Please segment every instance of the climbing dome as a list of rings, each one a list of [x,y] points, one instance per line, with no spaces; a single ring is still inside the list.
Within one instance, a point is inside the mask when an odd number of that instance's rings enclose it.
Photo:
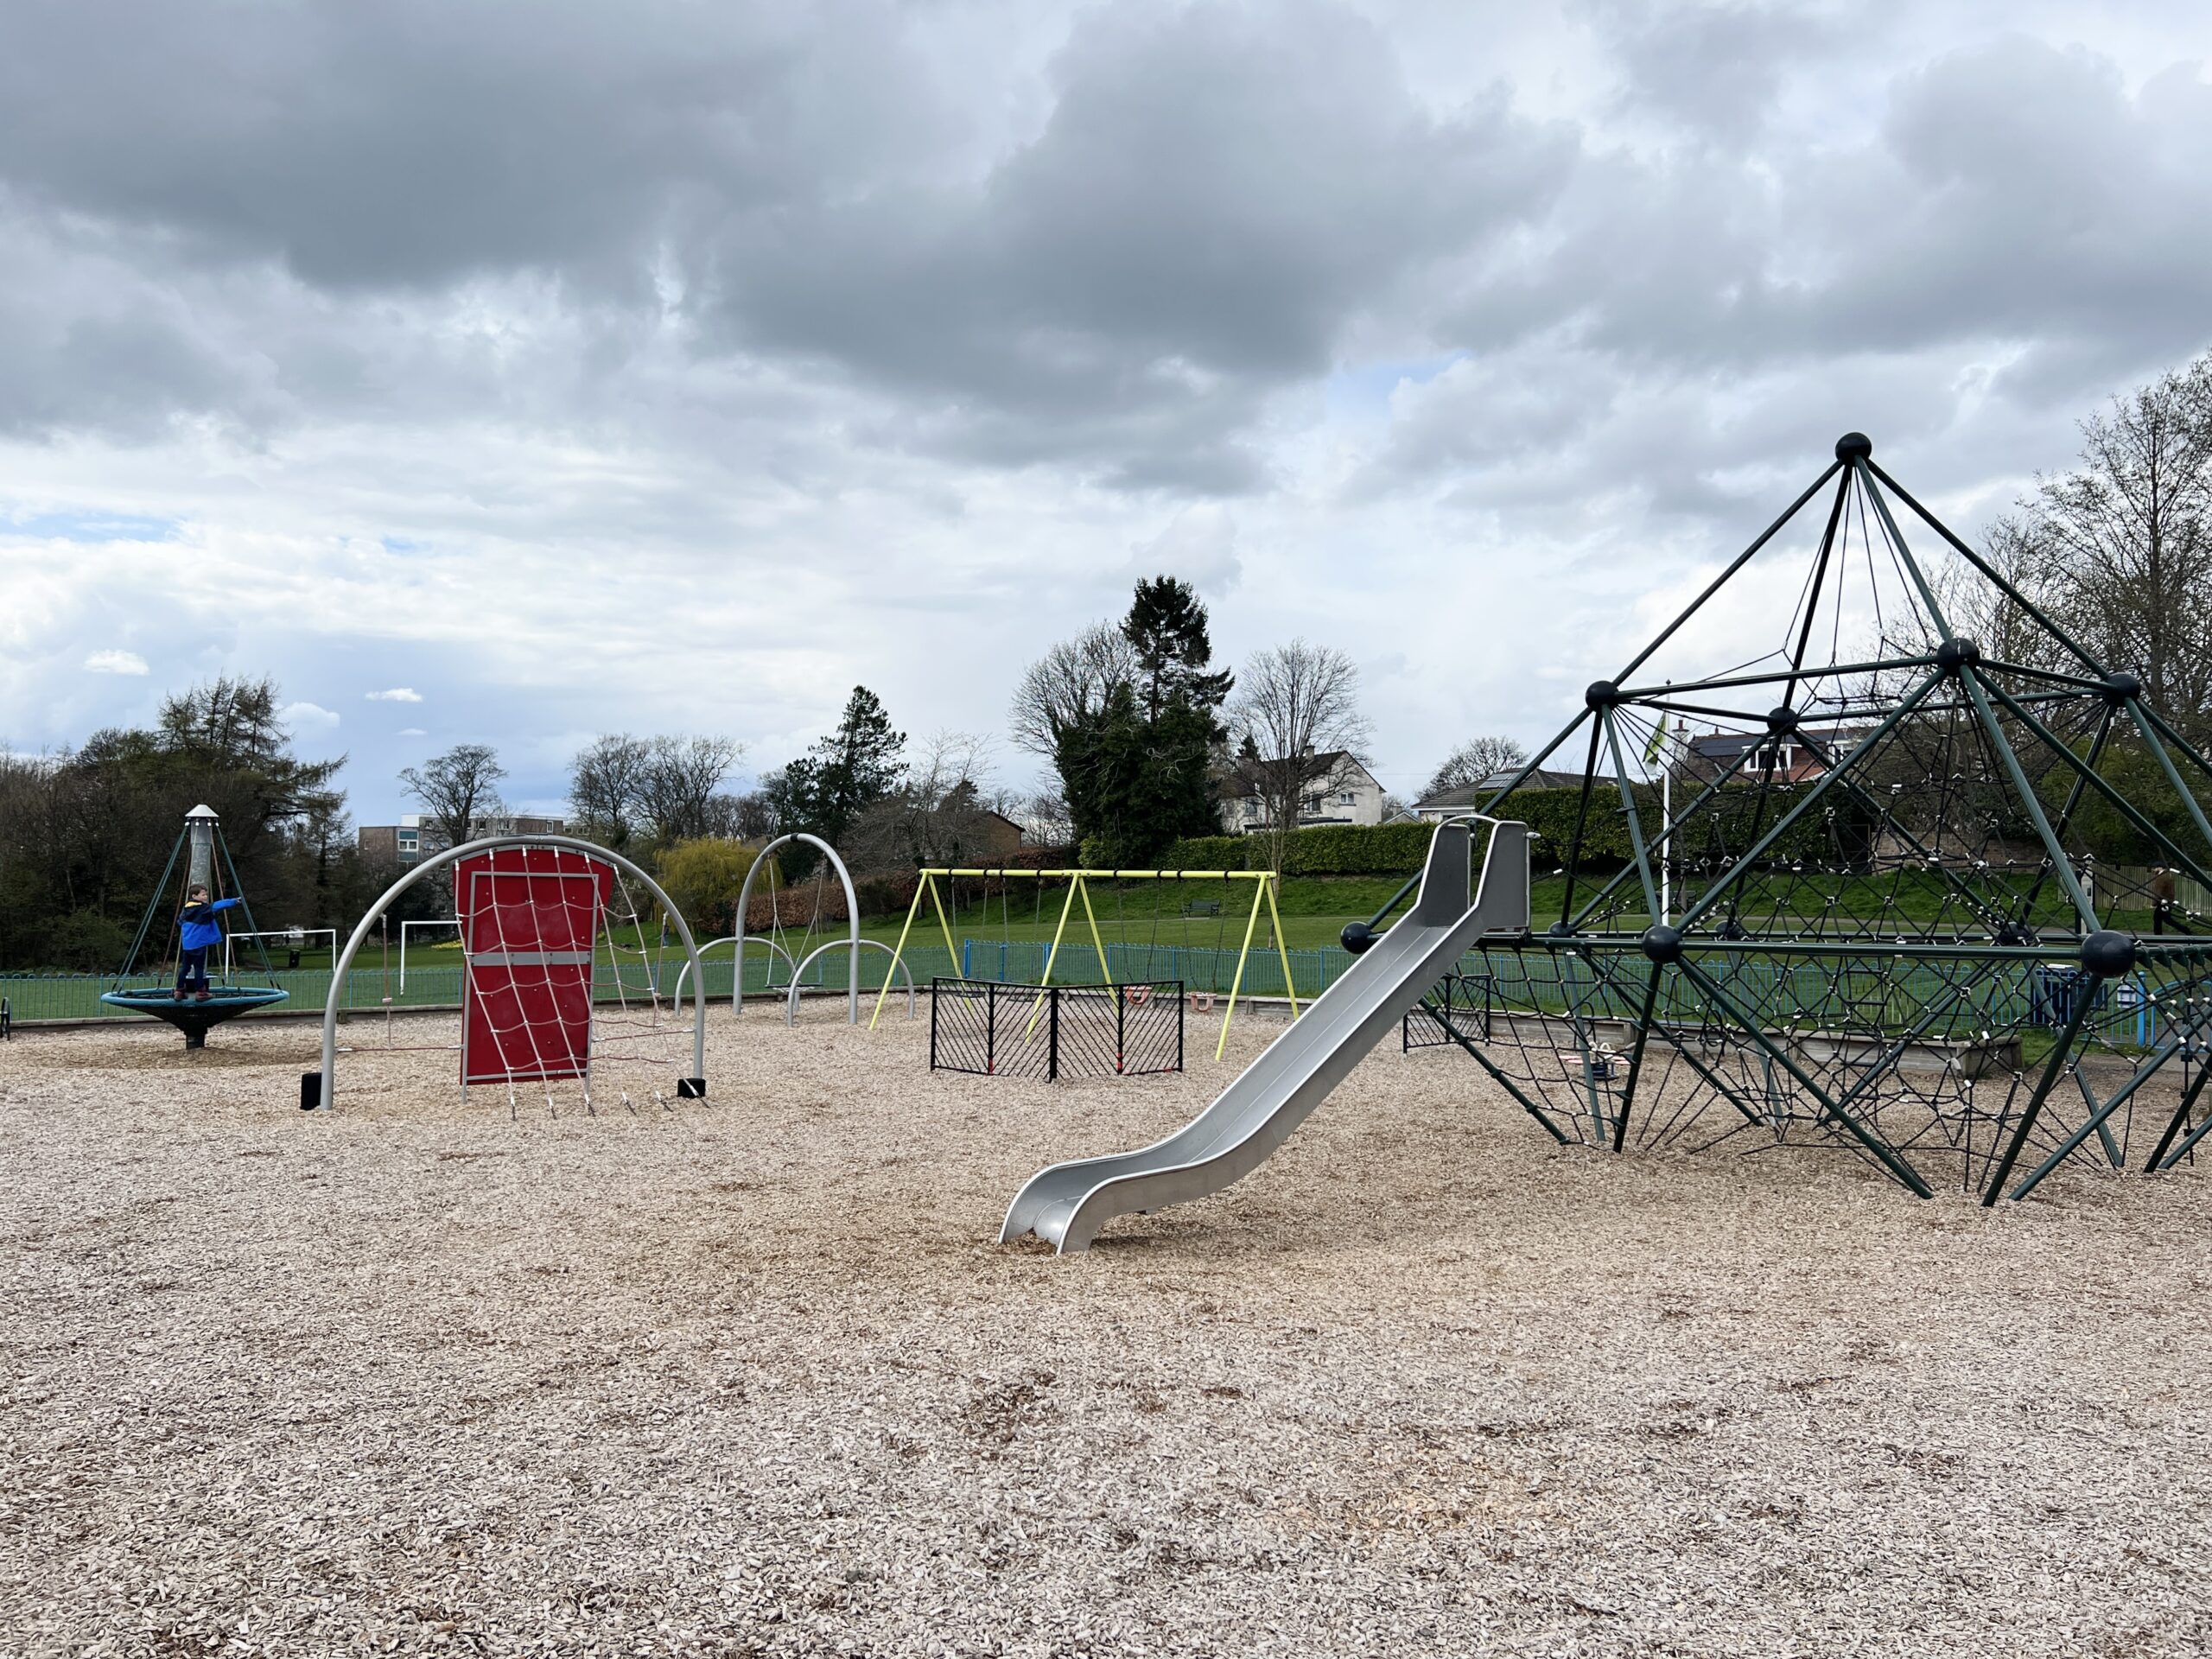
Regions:
[[[2022,1198],[2059,1167],[2164,1169],[2188,1156],[2212,1120],[2199,1111],[2212,1014],[2212,766],[2126,670],[2090,655],[1875,463],[1866,438],[1849,434],[1822,475],[1614,677],[1590,685],[1577,718],[1480,810],[1532,824],[1538,879],[1529,931],[1478,950],[1408,1020],[1407,1041],[1464,1049],[1557,1140],[1609,1148],[1833,1154],[1863,1161],[1921,1197],[1944,1186]]]

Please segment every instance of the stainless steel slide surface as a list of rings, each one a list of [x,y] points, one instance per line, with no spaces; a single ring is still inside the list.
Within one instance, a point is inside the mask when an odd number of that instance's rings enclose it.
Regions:
[[[1472,824],[1464,818],[1439,825],[1432,842],[1415,904],[1204,1112],[1177,1133],[1140,1150],[1050,1166],[1031,1179],[1015,1197],[1001,1229],[1001,1243],[1032,1231],[1063,1253],[1084,1250],[1103,1225],[1116,1217],[1198,1198],[1223,1190],[1262,1163],[1482,935],[1529,924],[1529,885],[1527,826],[1517,823],[1494,823],[1478,886],[1471,880]]]

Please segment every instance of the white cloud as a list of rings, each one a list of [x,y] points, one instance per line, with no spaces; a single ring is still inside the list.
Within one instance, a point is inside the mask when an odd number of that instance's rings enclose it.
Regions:
[[[401,730],[395,734],[400,737],[422,737],[427,735],[427,732],[423,728],[410,727]]]
[[[420,693],[410,687],[396,687],[391,689],[365,693],[367,701],[411,703],[419,703],[423,700]]]
[[[281,706],[278,715],[295,729],[332,729],[340,723],[340,715],[311,702],[296,701]]]
[[[87,671],[113,675],[143,676],[149,673],[149,665],[143,657],[135,652],[110,649],[92,652],[85,660],[83,666]]]

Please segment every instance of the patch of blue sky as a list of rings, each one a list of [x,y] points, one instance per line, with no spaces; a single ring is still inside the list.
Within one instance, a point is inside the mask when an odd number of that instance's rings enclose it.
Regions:
[[[389,553],[404,555],[429,550],[429,543],[404,537],[386,536],[380,538],[380,545]]]
[[[70,512],[16,515],[0,514],[0,533],[41,540],[59,540],[87,544],[129,542],[165,542],[175,540],[181,528],[181,521],[135,515]]]
[[[1326,387],[1328,413],[1332,418],[1363,421],[1383,418],[1388,415],[1390,398],[1402,384],[1426,385],[1469,354],[1462,350],[1419,359],[1384,359],[1340,368],[1330,377]]]

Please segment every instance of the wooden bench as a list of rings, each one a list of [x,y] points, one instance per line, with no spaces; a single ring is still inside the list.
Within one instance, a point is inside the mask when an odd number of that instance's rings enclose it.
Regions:
[[[1186,917],[1196,916],[1218,916],[1222,907],[1218,901],[1208,900],[1189,900],[1182,906],[1182,914]]]

